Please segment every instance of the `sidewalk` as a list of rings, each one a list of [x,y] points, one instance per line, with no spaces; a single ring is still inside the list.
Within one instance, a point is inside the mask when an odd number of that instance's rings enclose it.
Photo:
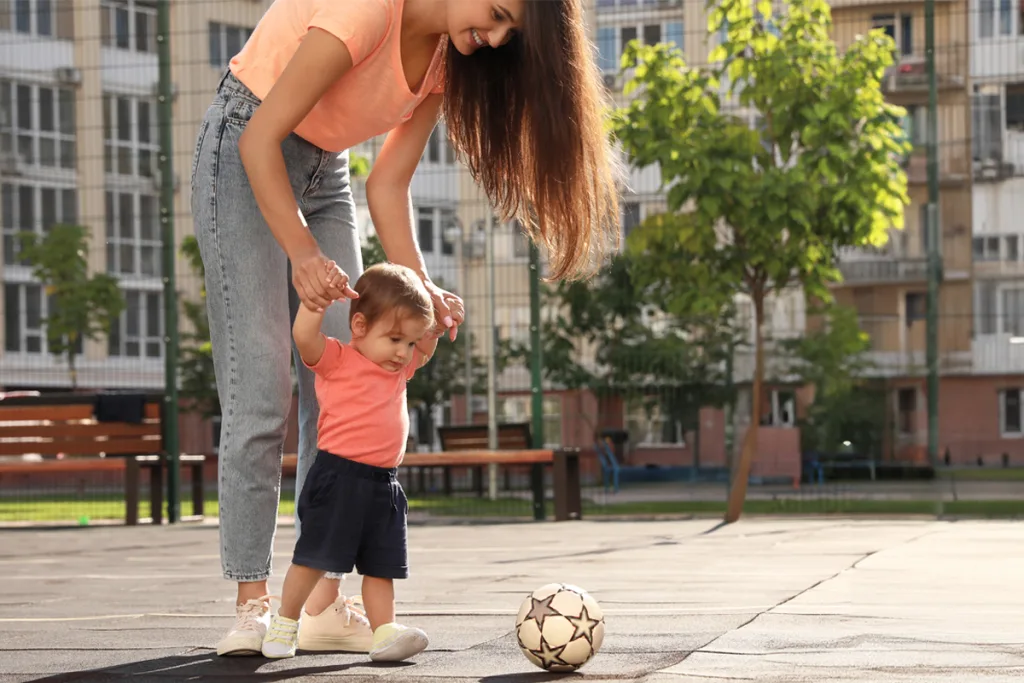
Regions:
[[[581,680],[662,683],[893,681],[1020,682],[1024,677],[1024,524],[1007,522],[795,520],[762,518],[716,529],[716,521],[524,523],[505,525],[411,527],[413,577],[399,585],[401,619],[430,633],[431,648],[408,664],[376,665],[357,655],[304,655],[277,663],[260,658],[217,658],[211,648],[232,620],[232,586],[220,579],[217,530],[214,526],[0,531],[0,572],[5,577],[0,602],[0,683],[124,681],[358,681],[526,683],[559,679],[534,667],[519,653],[513,632],[515,612],[528,591],[554,580],[575,583],[591,591],[606,610],[607,633],[602,650],[576,677]],[[278,534],[272,590],[278,592],[295,533],[284,525]],[[348,580],[349,592],[358,592],[358,580]]]

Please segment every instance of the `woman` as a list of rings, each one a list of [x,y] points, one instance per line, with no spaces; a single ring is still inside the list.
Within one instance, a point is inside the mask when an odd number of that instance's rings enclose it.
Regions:
[[[269,617],[266,593],[279,497],[281,453],[292,392],[290,376],[290,321],[299,305],[326,310],[324,333],[347,340],[347,278],[359,276],[361,265],[346,149],[380,134],[389,133],[366,184],[367,205],[388,260],[412,268],[423,280],[453,341],[464,314],[463,300],[431,283],[413,233],[410,180],[439,116],[444,114],[452,144],[504,218],[516,217],[547,251],[553,279],[580,274],[601,255],[607,237],[618,234],[616,175],[602,117],[602,89],[584,27],[580,0],[275,0],[231,66],[201,124],[192,170],[193,215],[204,264],[215,368],[223,415],[219,465],[221,555],[224,577],[238,583],[236,624],[218,645],[218,654],[258,654]],[[299,643],[300,649],[369,651],[372,636],[364,615],[339,593],[338,577],[325,578],[305,605]],[[297,362],[299,402],[299,488],[315,455],[317,411],[312,375]]]

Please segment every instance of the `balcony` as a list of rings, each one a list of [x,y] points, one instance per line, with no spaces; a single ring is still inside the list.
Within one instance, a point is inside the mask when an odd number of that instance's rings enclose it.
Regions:
[[[889,284],[924,282],[927,278],[927,260],[923,258],[913,258],[882,256],[869,256],[862,252],[854,256],[852,251],[841,254],[838,266],[843,278],[842,285]]]
[[[927,94],[929,87],[929,81],[924,53],[904,55],[897,55],[895,64],[888,69],[882,79],[882,91],[889,95],[910,94]],[[936,45],[936,81],[938,90],[961,89],[965,88],[966,79],[967,51],[963,46],[952,44]]]
[[[1015,177],[1024,177],[1024,131],[1007,130],[1002,133],[1001,139],[994,140],[976,155],[982,157],[973,161],[973,168],[974,178],[979,181],[997,182]]]
[[[1004,332],[994,334],[978,334],[972,342],[973,369],[976,374],[1017,374],[1024,373],[1024,344],[1018,343],[1020,339]]]

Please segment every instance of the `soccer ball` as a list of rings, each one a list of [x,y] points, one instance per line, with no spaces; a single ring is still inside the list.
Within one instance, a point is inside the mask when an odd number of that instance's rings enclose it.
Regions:
[[[569,672],[577,670],[591,659],[600,649],[604,634],[604,618],[602,609],[596,600],[581,588],[569,584],[553,583],[537,589],[523,602],[516,619],[516,629],[518,641],[524,655],[536,666],[554,672]]]

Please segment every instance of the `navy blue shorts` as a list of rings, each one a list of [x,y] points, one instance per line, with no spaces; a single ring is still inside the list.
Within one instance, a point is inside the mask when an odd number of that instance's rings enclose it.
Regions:
[[[350,573],[355,567],[361,575],[380,578],[403,579],[408,577],[407,532],[408,501],[397,477],[397,468],[385,469],[357,462],[320,450],[302,488],[297,507],[301,528],[292,559],[295,564],[334,573]]]

